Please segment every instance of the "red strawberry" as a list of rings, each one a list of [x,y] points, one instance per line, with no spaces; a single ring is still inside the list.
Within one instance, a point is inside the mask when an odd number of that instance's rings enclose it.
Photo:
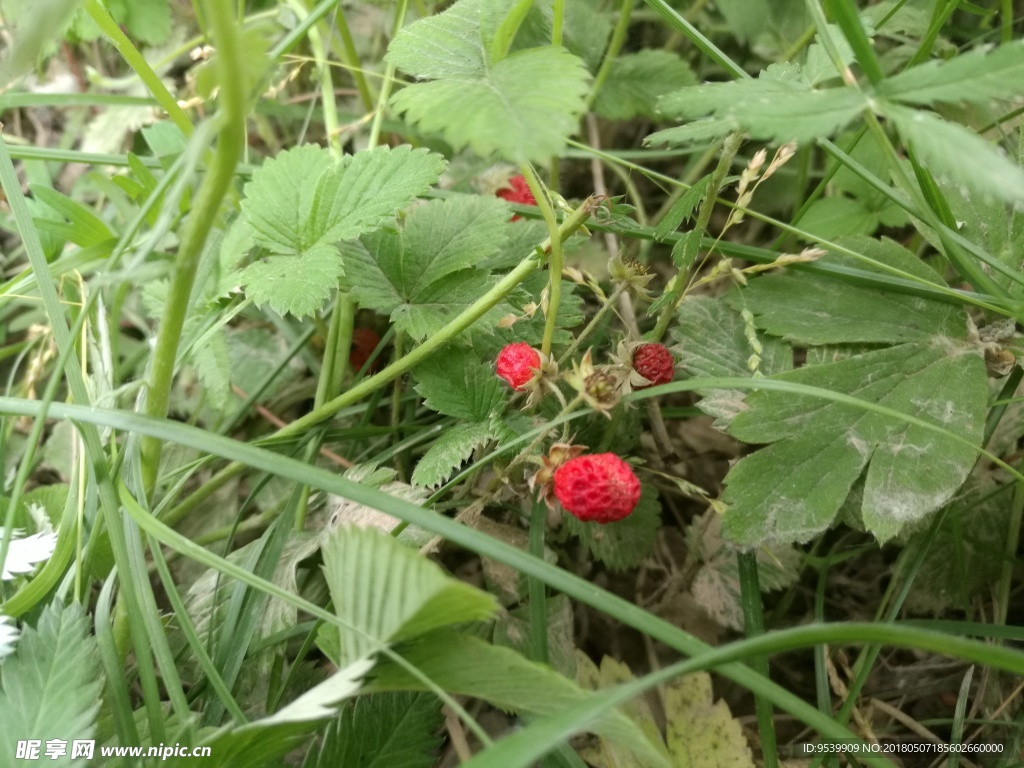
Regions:
[[[536,200],[525,179],[522,175],[513,176],[509,181],[510,187],[498,189],[495,194],[499,197],[509,202],[525,205],[537,205]],[[511,220],[514,221],[520,219],[520,216],[514,215]]]
[[[349,361],[353,373],[360,371],[382,339],[372,328],[366,327],[354,328],[350,350]]]
[[[517,342],[505,346],[498,355],[496,363],[497,375],[511,385],[514,390],[522,391],[527,383],[533,378],[535,370],[541,368],[542,363],[540,354],[528,344],[524,342]]]
[[[633,354],[632,363],[634,370],[651,383],[643,386],[634,386],[634,389],[641,389],[671,382],[675,372],[674,359],[671,353],[664,345],[656,343],[646,343],[636,348]]]
[[[613,453],[578,456],[561,465],[554,473],[554,493],[564,509],[582,521],[605,524],[620,520],[632,513],[638,502],[641,494],[640,482],[629,465]]]

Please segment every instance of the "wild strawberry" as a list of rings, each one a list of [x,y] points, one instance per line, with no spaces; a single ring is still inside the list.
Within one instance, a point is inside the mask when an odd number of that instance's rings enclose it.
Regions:
[[[537,205],[536,200],[525,179],[522,175],[517,175],[508,180],[508,186],[497,190],[495,194],[499,197],[509,202],[524,205]],[[520,216],[514,215],[511,220],[514,221],[520,219]]]
[[[365,364],[379,344],[382,338],[370,327],[358,327],[353,332],[349,358],[350,366],[353,372],[358,372]]]
[[[505,346],[498,355],[496,363],[496,371],[498,376],[506,381],[517,391],[522,391],[527,383],[534,378],[535,371],[542,368],[542,361],[539,353],[525,342],[517,342]]]
[[[645,384],[633,383],[633,389],[642,389],[671,382],[674,376],[675,370],[673,354],[663,345],[656,343],[647,343],[639,346],[634,350],[632,358],[632,368],[649,383]]]
[[[620,520],[632,513],[638,502],[641,494],[640,482],[629,465],[613,453],[577,456],[564,463],[554,471],[554,493],[565,510],[582,521],[605,524]]]

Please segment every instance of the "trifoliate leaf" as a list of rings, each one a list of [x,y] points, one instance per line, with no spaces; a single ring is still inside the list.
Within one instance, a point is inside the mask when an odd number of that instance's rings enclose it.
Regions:
[[[684,87],[696,84],[696,79],[688,64],[676,54],[658,49],[648,49],[635,53],[625,54],[616,58],[594,101],[594,110],[603,117],[610,119],[623,120],[638,116],[655,117],[657,101],[662,96]]]
[[[18,741],[32,739],[43,741],[57,739],[68,741],[93,738],[103,681],[96,640],[89,632],[90,625],[80,604],[73,603],[66,607],[55,602],[43,611],[35,628],[25,625],[15,653],[4,661],[0,697],[0,754],[15,755]],[[68,766],[74,763],[66,756],[48,764]]]
[[[714,701],[711,676],[706,672],[698,672],[674,680],[665,687],[664,702],[666,725],[666,742],[676,768],[699,768],[703,766],[728,766],[732,768],[754,768],[753,756],[740,723],[732,716],[727,703],[723,700]]]
[[[611,570],[619,571],[634,567],[650,555],[657,537],[661,522],[660,515],[661,509],[656,488],[650,484],[644,484],[641,497],[634,511],[624,519],[609,524],[585,523],[568,514],[563,517],[566,531],[577,536],[594,558],[602,562]]]
[[[474,450],[489,441],[493,435],[492,425],[485,422],[458,424],[445,430],[421,458],[417,464],[411,478],[414,485],[429,487],[435,487],[444,483],[459,466],[471,456]]]
[[[913,104],[928,105],[938,102],[957,102],[982,103],[995,99],[1010,99],[1024,91],[1024,42],[1016,41],[999,46],[993,50],[983,46],[975,48],[948,61],[933,60],[895,74],[882,81],[876,88],[878,94],[886,98]]]
[[[423,397],[428,408],[458,419],[481,423],[506,400],[505,385],[497,376],[492,364],[481,361],[468,350],[460,349],[451,349],[440,355],[435,355],[415,368],[413,372],[417,392]]]
[[[861,512],[865,527],[883,543],[946,503],[965,479],[977,456],[977,450],[950,437],[895,417],[806,395],[762,390],[748,394],[744,409],[730,423],[729,432],[745,442],[770,445],[740,460],[726,477],[724,533],[741,546],[804,541],[829,528],[861,473],[865,472]],[[779,298],[780,274],[751,282],[746,302],[771,333],[784,333],[799,344],[855,341],[899,344],[772,376],[777,381],[813,386],[846,394],[931,423],[977,446],[982,438],[987,401],[987,379],[983,357],[967,338],[967,317],[961,308],[917,298],[902,307],[902,325],[893,321],[887,301],[899,306],[906,296],[856,293],[850,286],[821,295],[801,279],[797,293],[785,291],[785,310],[794,320],[782,319],[783,308],[768,309],[769,295]]]
[[[439,731],[444,720],[440,699],[431,693],[415,693],[397,692],[362,696],[344,707],[340,716],[328,726],[314,760],[307,758],[306,768],[429,768],[435,764],[441,742]]]
[[[442,629],[417,641],[403,644],[398,650],[412,668],[419,670],[422,676],[414,676],[404,667],[385,659],[379,660],[370,690],[423,690],[423,676],[450,693],[482,699],[503,710],[541,716],[552,714],[589,701],[594,694],[584,690],[546,665],[530,661],[511,649],[491,645],[473,636]],[[638,756],[642,765],[654,768],[667,765],[663,754],[647,737],[640,728],[620,711],[614,710],[581,727],[624,746]]]
[[[869,104],[860,92],[850,88],[815,89],[801,77],[796,65],[773,65],[757,78],[687,87],[661,99],[658,106],[667,116],[692,119],[713,115],[736,128],[744,128],[755,138],[781,142],[794,141],[803,142],[830,135],[841,129]]]
[[[904,141],[916,152],[918,161],[925,166],[937,177],[947,177],[949,181],[962,185],[976,193],[1015,203],[1024,202],[1024,171],[996,147],[969,129],[922,110],[913,110],[889,104],[885,110],[886,116],[893,122]]]
[[[678,358],[684,371],[691,377],[752,377],[749,363],[754,350],[746,336],[746,326],[740,314],[731,310],[723,300],[704,296],[691,296],[682,302],[678,310],[678,323],[671,333],[680,346]],[[705,413],[716,417],[716,426],[722,427],[744,408],[745,393],[737,390],[702,390],[699,406]],[[764,376],[792,369],[792,350],[784,343],[755,330],[754,334],[762,348],[759,369]]]
[[[246,187],[242,210],[255,242],[276,254],[246,267],[238,278],[250,298],[259,305],[269,303],[277,312],[305,316],[320,310],[336,286],[343,269],[334,242],[372,231],[431,187],[445,167],[445,161],[438,155],[404,146],[393,149],[382,147],[334,160],[326,149],[309,144],[281,153],[256,170]]]
[[[289,313],[298,317],[312,315],[322,308],[336,288],[343,273],[342,261],[336,247],[329,245],[315,245],[300,255],[282,255],[263,258],[249,265],[239,274],[238,279],[250,299],[258,306],[268,304],[281,315]]]
[[[10,539],[6,558],[2,565],[2,572],[0,576],[4,582],[10,580],[16,576],[32,572],[38,564],[47,560],[51,557],[56,546],[57,540],[56,534],[49,532],[39,532],[26,537],[21,537],[18,531],[14,531]],[[4,529],[0,526],[0,538],[4,537]]]
[[[496,153],[508,160],[541,162],[560,153],[584,109],[589,76],[581,60],[559,47],[533,48],[516,52],[496,62],[488,62],[480,31],[481,0],[461,0],[444,12],[418,21],[401,31],[390,46],[386,59],[413,77],[430,80],[405,87],[392,98],[392,106],[426,133],[438,133],[457,150],[468,146],[481,157]]]
[[[343,527],[336,530],[323,547],[324,572],[335,608],[347,628],[341,631],[340,651],[342,664],[368,657],[390,643],[413,638],[443,626],[491,618],[498,606],[492,596],[446,575],[441,568],[417,552],[406,547],[390,536],[369,528]]]

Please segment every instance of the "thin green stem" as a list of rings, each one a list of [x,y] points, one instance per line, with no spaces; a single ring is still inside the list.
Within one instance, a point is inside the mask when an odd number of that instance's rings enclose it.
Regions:
[[[546,356],[550,353],[556,326],[561,297],[561,280],[563,264],[562,239],[558,233],[559,228],[552,205],[545,189],[529,163],[524,163],[519,167],[538,205],[548,229],[551,247],[548,262],[549,276],[547,309],[544,335],[542,340],[541,353]]]
[[[362,66],[343,7],[339,3],[335,11],[337,27],[341,38],[344,55],[344,62],[355,83],[364,107],[368,112],[374,109],[374,97],[373,92],[363,70]]]
[[[239,36],[230,0],[216,0],[207,5],[218,53],[217,60],[220,88],[220,104],[218,144],[211,166],[200,188],[182,234],[155,348],[145,407],[146,415],[161,417],[166,414],[179,344],[197,268],[209,233],[217,219],[223,199],[232,186],[235,168],[243,151],[246,108]],[[162,444],[150,438],[142,442],[142,472],[147,493],[151,493],[156,483]]]
[[[535,576],[529,576],[528,581],[529,604],[530,610],[530,644],[531,658],[535,661],[546,664],[548,660],[547,609],[546,587],[543,581]],[[547,513],[547,506],[539,496],[533,502],[530,521],[529,536],[529,550],[531,555],[543,560],[544,554],[544,542]]]
[[[751,639],[765,634],[765,628],[756,552],[737,552],[738,568],[741,591],[741,601],[744,618],[746,636]],[[765,768],[777,768],[777,744],[774,723],[774,714],[771,702],[762,696],[755,696],[755,705],[762,751],[763,764]],[[768,659],[765,655],[750,658],[750,666],[766,678],[770,678]]]
[[[552,24],[552,45],[561,47],[563,39],[563,30],[564,18],[565,0],[553,0],[552,13],[553,13]]]
[[[142,81],[176,126],[189,138],[192,134],[195,127],[175,98],[168,90],[159,77],[99,0],[85,0],[83,8]]]
[[[611,310],[615,303],[626,288],[626,284],[619,284],[594,315],[590,321],[576,337],[570,346],[558,360],[558,365],[561,366],[571,357],[584,341],[597,327],[607,312]]]

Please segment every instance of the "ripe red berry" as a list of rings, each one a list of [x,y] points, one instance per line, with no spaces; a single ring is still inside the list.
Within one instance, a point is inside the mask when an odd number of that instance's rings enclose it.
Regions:
[[[499,353],[496,363],[496,371],[498,376],[506,381],[517,391],[521,391],[524,387],[534,376],[534,370],[542,368],[540,354],[528,344],[524,342],[517,342],[505,346]]]
[[[525,179],[522,175],[513,176],[509,181],[510,187],[502,188],[496,191],[497,196],[509,202],[525,205],[537,205],[536,200]],[[514,215],[511,220],[514,221],[520,219],[519,215]]]
[[[674,359],[671,352],[664,345],[656,343],[648,343],[637,347],[633,354],[632,362],[634,370],[652,383],[643,387],[633,387],[638,390],[651,386],[664,384],[672,381],[675,372]]]
[[[554,471],[554,493],[565,510],[582,521],[605,524],[620,520],[632,513],[638,502],[641,494],[640,482],[629,465],[613,453],[579,456],[568,461]]]
[[[354,329],[350,348],[349,361],[352,371],[357,373],[362,368],[381,341],[380,336],[371,328],[365,326]]]

